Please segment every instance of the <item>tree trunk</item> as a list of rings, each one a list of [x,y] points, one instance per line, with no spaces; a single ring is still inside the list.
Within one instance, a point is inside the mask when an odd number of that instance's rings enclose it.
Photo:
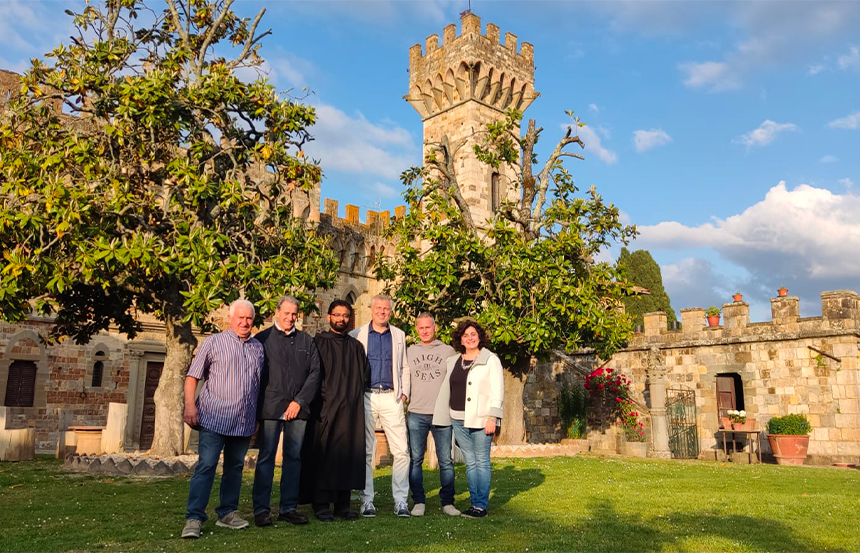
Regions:
[[[525,429],[523,395],[526,376],[517,377],[509,371],[504,370],[504,395],[503,416],[500,434],[498,440],[498,445],[508,445],[521,444],[525,442]]]
[[[184,453],[184,425],[183,421],[184,405],[184,380],[192,360],[197,341],[190,322],[181,322],[181,318],[173,314],[165,313],[166,335],[166,357],[158,386],[153,398],[156,409],[155,431],[150,454],[162,457],[180,455]]]

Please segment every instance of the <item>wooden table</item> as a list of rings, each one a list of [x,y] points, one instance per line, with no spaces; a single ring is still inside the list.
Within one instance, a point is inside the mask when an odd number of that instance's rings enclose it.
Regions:
[[[746,440],[750,445],[749,458],[750,464],[755,454],[759,464],[761,461],[761,453],[760,438],[761,430],[745,430],[719,429],[716,434],[722,434],[722,438],[724,454],[728,459],[727,446],[728,441],[733,442],[733,450],[735,450],[735,444],[740,440],[736,438],[736,434],[743,434]],[[731,438],[726,437],[731,433]]]

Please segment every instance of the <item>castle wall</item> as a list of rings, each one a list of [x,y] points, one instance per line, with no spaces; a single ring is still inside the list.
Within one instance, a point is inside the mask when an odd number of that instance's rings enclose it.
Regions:
[[[632,378],[635,397],[647,400],[648,349],[656,346],[662,354],[667,371],[667,386],[691,389],[695,392],[700,456],[714,459],[719,448],[715,435],[719,428],[716,377],[721,374],[737,374],[742,380],[742,395],[747,416],[757,419],[757,429],[765,429],[769,418],[792,413],[805,414],[812,424],[808,463],[823,464],[856,460],[860,450],[860,299],[854,291],[822,292],[822,317],[799,317],[799,299],[795,297],[773,298],[771,322],[749,323],[749,304],[738,302],[723,305],[723,325],[707,328],[703,308],[682,309],[682,329],[668,331],[665,313],[654,313],[645,315],[645,332],[633,337],[627,348],[614,355],[607,364]],[[564,378],[576,380],[577,376],[557,362],[538,366],[527,382],[524,403],[533,405],[539,400],[546,409],[547,397],[553,393],[551,385]],[[549,414],[528,413],[527,418],[533,441],[562,438],[553,396]],[[572,357],[583,366],[591,368],[597,363],[593,356],[583,354]],[[767,441],[762,439],[763,451],[769,453]]]

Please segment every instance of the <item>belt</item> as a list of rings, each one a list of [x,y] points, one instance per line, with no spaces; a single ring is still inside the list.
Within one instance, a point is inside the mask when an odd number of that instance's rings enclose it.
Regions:
[[[369,387],[365,389],[366,393],[379,394],[388,393],[392,393],[394,390],[391,388],[384,388],[380,386],[376,387]]]

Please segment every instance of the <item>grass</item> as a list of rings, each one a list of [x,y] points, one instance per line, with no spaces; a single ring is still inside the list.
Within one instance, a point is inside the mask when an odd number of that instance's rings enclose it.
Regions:
[[[857,516],[860,511],[860,470],[720,464],[715,462],[642,460],[613,457],[582,456],[573,458],[509,460],[494,463],[489,517],[478,521],[443,516],[438,504],[438,472],[425,471],[429,510],[424,518],[398,519],[393,514],[389,470],[380,471],[376,479],[378,517],[324,525],[314,520],[301,528],[278,522],[273,528],[234,531],[215,527],[211,517],[200,540],[180,540],[189,478],[135,479],[62,473],[59,461],[42,457],[35,463],[0,463],[0,515],[4,521],[0,551],[467,551],[860,551]],[[252,472],[246,472],[239,512],[250,516]],[[468,507],[464,468],[457,466],[457,506]],[[217,501],[214,493],[209,509],[210,517]]]

